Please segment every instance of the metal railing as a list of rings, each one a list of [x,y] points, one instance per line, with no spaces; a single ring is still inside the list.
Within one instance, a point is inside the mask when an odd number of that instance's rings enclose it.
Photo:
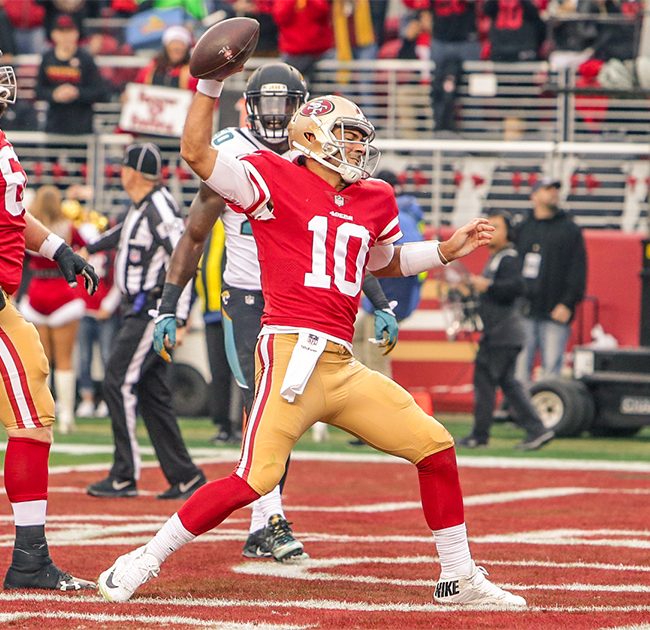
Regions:
[[[515,135],[523,140],[566,141],[603,141],[650,142],[650,111],[647,94],[619,94],[612,90],[593,95],[576,93],[576,70],[555,71],[546,62],[520,63],[467,62],[459,87],[458,106],[458,133],[463,139],[498,140]],[[313,95],[335,92],[344,94],[356,100],[377,127],[379,135],[386,138],[423,139],[435,137],[430,95],[432,66],[429,61],[383,60],[344,62],[329,60],[319,62],[310,90]],[[139,56],[98,56],[97,61],[106,79],[117,92],[127,82],[134,79],[138,69],[146,64],[149,57]],[[41,59],[38,55],[16,57],[21,98],[34,98],[37,70]],[[97,132],[110,133],[116,129],[121,107],[116,93],[111,102],[95,105]],[[243,90],[249,73],[269,59],[252,58],[245,71],[229,79],[225,87],[233,99]],[[486,96],[471,90],[470,77],[493,75],[496,92]],[[43,122],[46,104],[37,104]]]
[[[531,186],[542,176],[550,175],[562,180],[562,207],[571,212],[582,227],[621,229],[625,231],[648,230],[648,193],[650,181],[650,144],[628,143],[503,142],[493,141],[445,140],[379,140],[375,141],[383,154],[380,168],[390,168],[404,177],[406,191],[417,196],[425,211],[425,220],[432,226],[457,225],[491,207],[506,208],[516,213],[529,211]],[[100,134],[74,138],[34,132],[12,132],[11,140],[29,177],[31,189],[47,182],[63,187],[87,182],[95,193],[91,204],[99,211],[114,215],[119,214],[129,202],[120,185],[119,173],[124,147],[134,139],[128,134]],[[187,209],[199,185],[180,157],[178,139],[159,139],[166,163],[164,174],[168,187]]]

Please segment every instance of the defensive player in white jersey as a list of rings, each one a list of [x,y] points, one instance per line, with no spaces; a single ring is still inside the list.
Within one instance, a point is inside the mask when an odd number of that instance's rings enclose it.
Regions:
[[[388,378],[361,365],[351,354],[352,334],[365,268],[385,276],[413,275],[465,255],[490,241],[493,229],[484,218],[471,220],[444,242],[430,241],[394,246],[401,234],[394,194],[388,183],[370,179],[379,153],[372,145],[374,128],[355,104],[340,96],[327,96],[309,101],[295,113],[289,126],[290,145],[303,154],[292,163],[268,151],[234,159],[210,147],[212,113],[223,84],[201,80],[188,114],[180,151],[193,170],[212,188],[250,218],[258,249],[265,302],[263,326],[257,348],[256,397],[244,438],[241,459],[231,476],[211,482],[197,491],[146,545],[121,557],[99,577],[99,591],[110,601],[127,601],[141,584],[159,573],[161,563],[178,548],[221,523],[229,514],[272,490],[282,476],[286,459],[295,442],[318,419],[349,431],[380,450],[404,458],[416,466],[424,515],[433,534],[442,569],[433,598],[440,603],[468,605],[526,606],[525,599],[495,586],[472,560],[465,528],[463,503],[452,437],[443,426],[419,408],[409,393]]]
[[[210,227],[220,215],[226,235],[226,263],[223,276],[222,309],[228,361],[234,376],[242,389],[247,416],[251,413],[254,395],[255,371],[255,347],[260,330],[264,306],[257,249],[248,217],[228,206],[220,196],[203,184],[191,207],[188,228],[175,249],[167,275],[167,281],[154,335],[154,346],[161,352],[165,335],[175,337],[172,303],[182,277],[190,278],[193,261],[201,252]],[[308,99],[307,87],[301,74],[293,67],[284,63],[269,63],[257,69],[249,78],[244,93],[247,121],[247,127],[223,129],[212,138],[212,147],[236,158],[260,151],[272,151],[286,159],[289,155],[287,127],[292,115]],[[249,534],[243,549],[243,555],[250,558],[274,557],[277,561],[298,560],[307,557],[302,544],[296,540],[284,513],[281,494],[288,469],[288,465],[280,482],[271,492],[253,503]],[[362,288],[378,312],[377,334],[380,339],[386,334],[393,344],[397,331],[396,320],[376,278],[368,274]]]

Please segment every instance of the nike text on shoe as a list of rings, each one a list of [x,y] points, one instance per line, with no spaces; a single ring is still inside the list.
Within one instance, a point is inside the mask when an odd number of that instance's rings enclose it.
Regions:
[[[157,496],[158,499],[187,499],[200,487],[206,483],[206,478],[203,472],[199,471],[194,477],[184,482],[180,482],[173,485],[165,491]]]
[[[473,565],[473,572],[468,576],[441,576],[437,583],[434,594],[434,601],[441,604],[467,605],[476,606],[486,605],[510,607],[519,607],[526,606],[526,600],[522,597],[513,594],[493,584],[486,578],[487,572],[484,568]]]
[[[105,600],[112,602],[127,602],[139,587],[153,577],[157,577],[160,569],[157,559],[151,554],[146,552],[146,547],[144,546],[118,558],[112,567],[103,572],[98,578],[98,589]]]
[[[243,556],[249,558],[268,558],[272,557],[271,548],[271,542],[268,535],[268,528],[265,527],[250,533],[243,548],[242,553]]]
[[[108,477],[87,487],[87,494],[97,497],[117,498],[128,497],[134,497],[138,495],[135,480],[122,480]]]
[[[527,451],[537,450],[554,439],[555,435],[554,430],[548,430],[535,437],[528,437],[524,440],[516,445],[516,449]]]
[[[275,560],[281,562],[285,562],[305,559],[309,557],[304,551],[303,544],[294,538],[289,522],[280,515],[277,514],[270,517],[267,526],[271,552]]]
[[[96,589],[96,583],[73,576],[69,573],[63,571],[50,562],[33,571],[23,571],[18,567],[10,566],[5,577],[3,585],[5,589],[47,589],[65,591],[76,591],[88,589]]]

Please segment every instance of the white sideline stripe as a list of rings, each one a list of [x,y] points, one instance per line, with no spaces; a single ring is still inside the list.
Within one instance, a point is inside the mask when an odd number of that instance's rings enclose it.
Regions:
[[[650,463],[641,461],[632,461],[628,462],[589,460],[492,457],[482,457],[461,455],[457,458],[460,467],[477,468],[588,471],[616,471],[650,473]],[[315,461],[353,463],[378,463],[409,464],[405,460],[384,454],[325,453],[301,451],[294,451],[291,458],[296,461]],[[240,457],[239,449],[200,448],[189,448],[193,459],[206,458],[202,463],[238,462]],[[78,444],[61,444],[55,443],[52,448],[52,452],[75,454],[100,453],[113,454],[113,446],[105,446]],[[63,474],[73,471],[102,471],[107,469],[107,464],[84,464],[76,466],[50,466],[50,474]],[[143,454],[153,455],[153,449],[147,446],[140,449]],[[158,462],[144,462],[143,467],[159,467]],[[0,452],[6,449],[6,443],[0,443]]]
[[[91,613],[53,612],[38,612],[0,613],[0,622],[10,622],[27,620],[35,618],[64,619],[76,619],[95,622],[115,624],[129,622],[160,625],[164,627],[191,626],[210,628],[217,630],[301,630],[314,626],[306,625],[279,625],[264,623],[225,622],[180,616],[119,615],[117,614]],[[74,601],[68,597],[67,602]],[[66,601],[63,597],[61,601]]]
[[[378,604],[367,602],[351,602],[332,600],[247,600],[212,598],[173,598],[165,599],[139,596],[127,605],[182,606],[210,608],[271,608],[375,612],[424,612],[448,614],[450,610],[475,611],[490,611],[503,612],[504,607],[490,606],[445,606],[437,604],[390,603]],[[536,606],[507,608],[508,612],[518,612],[522,613],[535,612],[616,613],[633,612],[650,612],[650,605],[626,606]],[[38,593],[38,601],[65,602],[70,604],[105,603],[103,599],[97,596],[72,598],[59,595]],[[0,601],[34,601],[34,595],[21,593],[0,593]],[[59,613],[69,618],[71,613]],[[45,616],[49,613],[37,613],[41,616]],[[260,626],[249,626],[257,629]]]
[[[650,623],[646,624],[637,625],[632,625],[612,627],[602,628],[599,630],[650,630]]]

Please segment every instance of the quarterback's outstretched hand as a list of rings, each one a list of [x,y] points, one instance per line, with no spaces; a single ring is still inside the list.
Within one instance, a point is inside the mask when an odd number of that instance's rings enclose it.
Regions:
[[[375,322],[375,339],[378,344],[384,348],[383,355],[386,355],[392,351],[397,343],[398,335],[398,323],[395,315],[391,308],[379,310],[374,310]]]
[[[77,274],[83,277],[85,288],[89,295],[93,295],[98,288],[99,279],[92,265],[82,257],[74,252],[69,245],[63,243],[58,248],[53,257],[60,269],[65,279],[71,287],[77,287]]]
[[[454,232],[448,240],[441,242],[439,248],[440,252],[446,261],[451,262],[451,261],[464,256],[470,253],[479,247],[486,245],[490,242],[495,228],[491,226],[486,218],[475,218]]]
[[[173,349],[176,344],[177,323],[175,314],[169,313],[159,314],[155,319],[155,323],[153,343],[154,350],[166,361],[171,363],[172,359],[168,349]]]

